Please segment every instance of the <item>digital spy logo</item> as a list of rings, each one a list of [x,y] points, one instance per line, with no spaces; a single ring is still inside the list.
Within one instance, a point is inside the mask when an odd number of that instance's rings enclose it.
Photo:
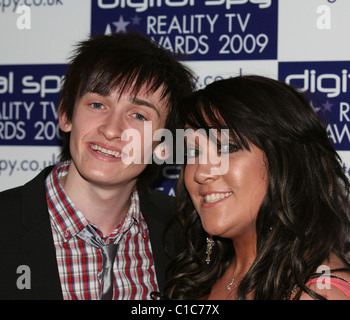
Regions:
[[[315,111],[325,123],[330,138],[337,150],[350,150],[350,90],[349,86],[350,82],[350,61],[345,61],[327,62],[295,62],[279,63],[279,79],[289,84],[299,87],[302,91],[306,93],[309,100]]]
[[[0,145],[50,145],[55,146],[60,144],[60,135],[58,123],[57,104],[64,74],[67,67],[66,65],[20,65],[12,66],[0,66]]]
[[[180,1],[176,0],[144,0],[139,3],[133,3],[129,0],[97,0],[97,6],[103,9],[126,8],[124,7],[134,8],[138,12],[142,12],[146,11],[151,8],[164,6],[165,7],[175,8],[193,6],[198,6],[199,3],[204,3],[205,6],[225,6],[227,10],[236,7],[234,6],[245,4],[250,2],[251,3],[257,5],[261,8],[266,8],[270,7],[273,0],[184,0]]]
[[[167,50],[188,56],[186,59],[199,60],[264,60],[277,58],[277,22],[278,0],[189,0],[185,1],[171,0],[127,1],[113,1],[93,0],[92,4],[91,23],[91,34],[100,34],[123,33],[133,31],[138,31],[152,38]]]

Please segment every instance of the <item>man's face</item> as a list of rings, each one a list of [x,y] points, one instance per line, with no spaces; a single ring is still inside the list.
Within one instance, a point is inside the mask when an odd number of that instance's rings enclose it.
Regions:
[[[153,135],[156,130],[164,128],[168,114],[167,99],[161,100],[161,88],[153,93],[147,93],[146,87],[142,87],[136,96],[127,92],[120,95],[117,87],[109,95],[105,96],[90,92],[85,94],[76,102],[72,121],[68,121],[64,113],[59,116],[61,130],[71,132],[70,141],[70,150],[72,158],[69,174],[73,177],[76,184],[83,183],[90,183],[112,188],[116,186],[134,186],[140,173],[146,168],[147,159],[142,158],[146,150],[152,151],[155,146],[152,140]],[[141,163],[133,161],[128,164],[122,158],[128,156],[122,152],[131,140],[122,141],[122,133],[133,131],[139,133],[140,140],[138,146],[141,153]],[[145,120],[152,123],[152,136],[145,139]]]

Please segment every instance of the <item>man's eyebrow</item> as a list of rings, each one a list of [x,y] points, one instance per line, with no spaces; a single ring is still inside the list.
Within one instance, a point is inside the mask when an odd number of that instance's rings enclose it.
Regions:
[[[160,117],[160,115],[159,111],[154,104],[151,103],[145,100],[135,97],[134,97],[130,99],[131,102],[137,105],[141,105],[154,109],[159,117]]]

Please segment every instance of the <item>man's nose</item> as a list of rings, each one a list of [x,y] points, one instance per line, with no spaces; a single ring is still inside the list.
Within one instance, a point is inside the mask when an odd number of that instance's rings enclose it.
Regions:
[[[121,116],[117,111],[113,111],[106,115],[103,121],[100,125],[99,128],[99,132],[103,135],[104,135],[107,140],[120,139],[122,134],[124,125],[123,126],[123,121]]]

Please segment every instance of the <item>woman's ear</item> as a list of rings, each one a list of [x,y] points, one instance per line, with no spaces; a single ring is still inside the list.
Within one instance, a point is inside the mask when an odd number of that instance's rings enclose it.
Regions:
[[[58,113],[59,123],[60,129],[64,132],[70,132],[71,130],[71,122],[72,121],[68,120],[66,113],[62,111],[61,104],[58,109]]]

